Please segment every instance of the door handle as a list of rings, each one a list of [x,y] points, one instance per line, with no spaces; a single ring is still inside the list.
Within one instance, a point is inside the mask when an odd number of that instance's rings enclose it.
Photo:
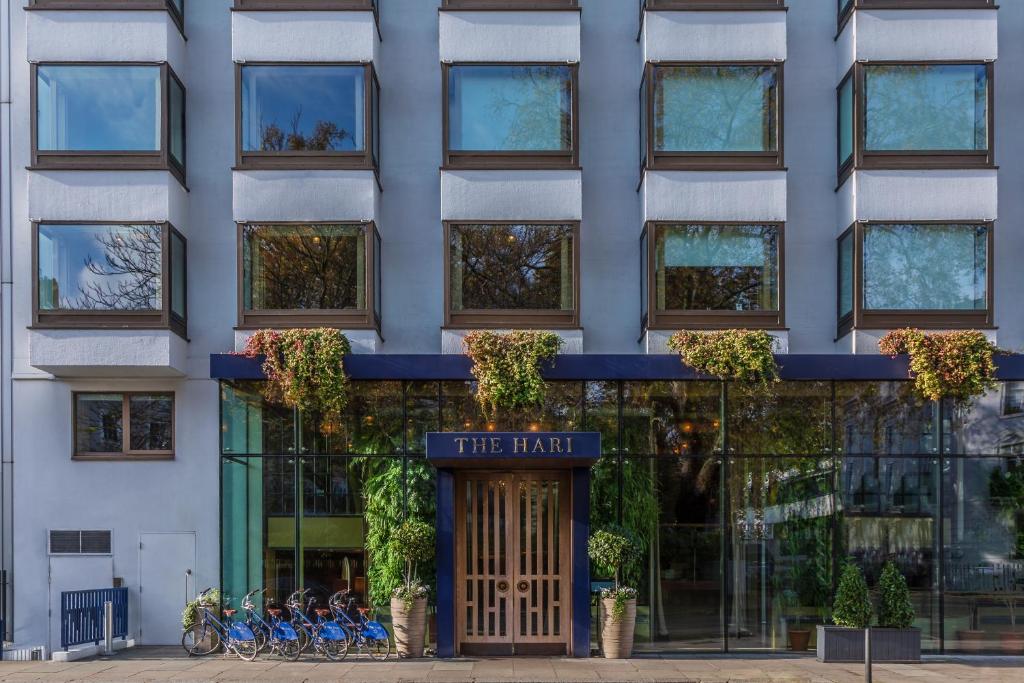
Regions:
[[[520,580],[517,584],[517,588],[520,593],[525,593],[529,591],[530,585],[529,581],[524,580]]]

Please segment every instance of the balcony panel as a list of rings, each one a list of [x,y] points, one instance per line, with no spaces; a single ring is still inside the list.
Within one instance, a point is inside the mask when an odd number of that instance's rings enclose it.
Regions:
[[[90,377],[101,378],[158,377],[179,377],[187,374],[188,342],[170,330],[29,330],[29,362],[31,366],[60,378]]]
[[[464,354],[465,350],[463,341],[466,335],[473,331],[468,329],[442,329],[441,353],[447,355],[455,355]],[[560,330],[551,330],[563,340],[563,345],[559,353],[561,355],[583,354],[584,331],[580,329],[574,330]],[[500,333],[512,331],[509,329],[489,329],[488,331]]]
[[[440,57],[442,62],[579,62],[581,54],[581,24],[579,11],[446,11],[440,13]]]
[[[570,221],[582,219],[582,172],[575,170],[561,171],[442,171],[441,179],[442,220],[542,221]]]
[[[786,12],[772,11],[678,11],[674,12],[647,12],[641,38],[645,61],[729,61],[752,60],[785,60],[787,53]]]
[[[374,15],[371,11],[251,11],[234,11],[232,15],[232,59],[237,62],[252,61],[321,62],[372,62],[376,60],[379,41]]]
[[[997,220],[998,216],[998,191],[997,170],[856,171],[844,184],[839,193],[838,234],[857,221]]]
[[[376,330],[340,330],[349,340],[352,354],[372,354],[380,351],[382,340]],[[244,350],[249,338],[254,334],[254,330],[235,330],[234,335],[235,352],[240,352]]]
[[[647,171],[641,189],[643,221],[745,221],[785,222],[787,218],[787,196],[786,171],[742,172]]]
[[[233,176],[233,214],[235,222],[258,221],[339,221],[354,222],[379,220],[379,191],[373,171],[346,170],[284,170],[280,171],[234,171]]]
[[[122,221],[169,222],[188,236],[188,194],[171,173],[166,171],[38,171],[27,174],[29,218],[33,220],[54,221]]]

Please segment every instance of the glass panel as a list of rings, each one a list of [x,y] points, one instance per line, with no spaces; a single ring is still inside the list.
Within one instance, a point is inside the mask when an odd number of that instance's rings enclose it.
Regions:
[[[493,418],[486,416],[477,401],[474,382],[441,382],[442,400],[441,431],[452,432],[512,431],[561,432],[578,431],[582,420],[582,383],[555,381],[547,383],[548,391],[543,405],[524,411],[503,411]]]
[[[987,306],[988,227],[978,225],[870,224],[864,226],[864,305],[867,310],[985,310]]]
[[[124,398],[122,394],[77,394],[76,398],[75,419],[76,443],[75,452],[79,454],[98,453],[114,453],[119,454],[124,450],[123,433],[123,418]]]
[[[778,310],[778,230],[775,226],[695,225],[658,225],[657,229],[655,282],[657,310],[730,310],[743,311]]]
[[[609,454],[618,453],[619,419],[619,383],[614,381],[593,381],[584,383],[585,419],[584,431],[600,432],[601,438],[602,453]]]
[[[38,149],[48,151],[160,151],[161,125],[161,68],[157,66],[71,66],[39,65],[37,80],[37,98]]]
[[[642,235],[640,245],[640,266],[641,276],[640,280],[641,296],[641,314],[642,320],[646,322],[649,313],[648,296],[648,276],[650,264],[648,262],[648,250],[649,230],[645,230]]]
[[[382,245],[380,235],[374,231],[374,260],[373,265],[374,287],[374,311],[379,322],[382,316]]]
[[[1024,427],[1016,416],[1020,414],[1024,393],[1021,382],[1006,382],[1001,389],[994,389],[968,402],[947,400],[943,407],[944,428],[943,447],[945,454],[977,455],[987,456],[1024,453]]]
[[[300,441],[300,453],[305,454],[341,454],[374,455],[401,454],[404,441],[402,394],[401,382],[351,382],[349,403],[340,422],[319,413],[305,413],[301,414]]]
[[[623,387],[622,427],[625,452],[630,455],[695,456],[721,452],[722,445],[721,412],[721,382],[688,382],[625,382]]]
[[[729,453],[795,455],[817,455],[830,452],[832,447],[832,388],[830,382],[783,382],[775,385],[767,395],[759,386],[738,383],[730,384],[728,398]]]
[[[376,76],[373,76],[371,90],[371,115],[373,161],[375,166],[379,166],[380,162],[381,154],[380,117],[380,88]]]
[[[171,312],[183,318],[186,316],[187,305],[186,258],[186,246],[183,238],[172,230],[170,234],[171,260]]]
[[[171,158],[184,168],[186,158],[185,154],[186,106],[185,91],[175,78],[169,78],[169,150]]]
[[[655,151],[700,152],[768,152],[777,150],[777,69],[772,66],[690,66],[654,67],[654,146]]]
[[[1001,415],[1005,417],[1014,416],[1024,414],[1024,382],[1017,381],[1003,383],[1003,398]]]
[[[571,311],[574,306],[574,259],[573,254],[574,228],[568,225],[480,224],[480,225],[451,225],[450,236],[451,281],[450,286],[451,310],[556,310]]]
[[[407,442],[407,452],[411,454],[426,454],[426,433],[440,431],[440,385],[436,382],[406,382]]]
[[[865,148],[870,151],[959,151],[986,150],[988,146],[988,94],[987,69],[985,65],[900,65],[868,65],[864,67],[866,108]]]
[[[649,114],[648,110],[649,92],[649,76],[645,73],[641,86],[639,115],[640,123],[640,161],[641,167],[645,166],[648,162],[649,134]]]
[[[184,0],[171,0],[172,4],[177,10],[179,14],[184,14]]]
[[[917,398],[910,382],[836,382],[835,412],[836,440],[840,452],[850,455],[861,454],[907,455],[923,454],[938,454],[937,405],[932,403],[924,403]]]
[[[570,151],[573,143],[572,71],[569,66],[454,66],[449,69],[449,149],[461,151]]]
[[[159,311],[162,307],[162,225],[47,225],[38,226],[38,282],[40,310],[98,311],[107,310],[132,311]]]
[[[357,225],[310,224],[306,225],[247,225],[243,227],[243,297],[246,310],[336,310],[365,308],[365,228]]]
[[[174,400],[171,395],[133,395],[129,397],[130,447],[131,451],[173,451]]]
[[[850,76],[842,85],[839,90],[838,101],[839,122],[838,133],[838,157],[839,165],[842,166],[850,160],[854,152],[854,133],[855,111],[854,88],[854,77]]]
[[[242,68],[241,101],[243,151],[289,152],[312,151],[348,152],[364,150],[366,71],[364,66],[292,65],[288,66],[246,66]]]
[[[266,400],[264,393],[265,384],[258,381],[221,382],[221,453],[230,455],[253,454],[294,454],[296,450],[296,414],[294,410]]]
[[[852,314],[854,305],[854,232],[850,231],[839,239],[839,263],[838,267],[839,279],[839,308],[838,313],[840,319]]]

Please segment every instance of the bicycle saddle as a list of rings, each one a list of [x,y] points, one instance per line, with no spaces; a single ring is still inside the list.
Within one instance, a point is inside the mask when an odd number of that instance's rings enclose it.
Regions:
[[[280,616],[281,615],[283,610],[279,608],[268,608],[268,612],[271,616],[276,617]]]
[[[223,612],[226,617],[230,617],[237,613],[237,609],[225,609]]]
[[[315,609],[316,614],[322,617],[326,616],[330,614],[330,610],[325,608],[319,608]]]
[[[362,615],[364,615],[370,611],[370,608],[366,607],[359,607],[361,608],[357,608],[359,613]]]

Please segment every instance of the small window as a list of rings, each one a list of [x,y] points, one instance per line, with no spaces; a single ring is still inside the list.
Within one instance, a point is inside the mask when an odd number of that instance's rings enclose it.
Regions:
[[[854,153],[855,123],[854,80],[851,72],[844,80],[838,89],[838,163],[840,175],[844,173],[849,167],[853,160]]]
[[[511,325],[563,328],[578,327],[578,265],[576,247],[578,225],[574,223],[556,224],[541,223],[525,224],[501,223],[450,223],[446,225],[449,254],[447,265],[448,327],[487,327]]]
[[[97,170],[171,170],[183,183],[185,171],[185,91],[180,82],[166,64],[62,64],[33,64],[33,166],[44,169]]]
[[[379,238],[373,224],[246,224],[240,226],[242,269],[240,322],[242,327],[293,326],[320,324],[360,328],[374,328],[379,315],[378,304]]]
[[[839,317],[842,321],[853,314],[854,302],[854,240],[853,231],[848,231],[839,239],[839,256],[838,271],[839,283],[838,287]]]
[[[577,146],[578,139],[576,106],[577,66],[561,64],[506,65],[498,64],[473,65],[445,65],[445,144],[445,162],[447,166],[466,168],[535,168],[574,167],[578,165]]]
[[[182,336],[186,335],[186,266],[187,250],[185,238],[169,224],[41,223],[35,225],[35,326],[54,328],[156,328],[171,329]]]
[[[376,155],[377,106],[369,106],[377,96],[377,82],[371,65],[335,64],[272,64],[261,65],[248,63],[237,67],[239,120],[238,165],[243,168],[374,168]]]
[[[661,63],[647,65],[642,131],[648,137],[644,142],[648,169],[729,169],[782,168],[781,82],[783,65],[772,63],[756,64]]]
[[[169,393],[75,393],[74,398],[75,445],[75,458],[146,457],[168,458],[174,455],[174,395]]]
[[[1024,414],[1024,382],[1007,382],[1003,384],[1003,393],[1002,416],[1014,416]],[[1024,452],[1019,450],[1016,453]]]

